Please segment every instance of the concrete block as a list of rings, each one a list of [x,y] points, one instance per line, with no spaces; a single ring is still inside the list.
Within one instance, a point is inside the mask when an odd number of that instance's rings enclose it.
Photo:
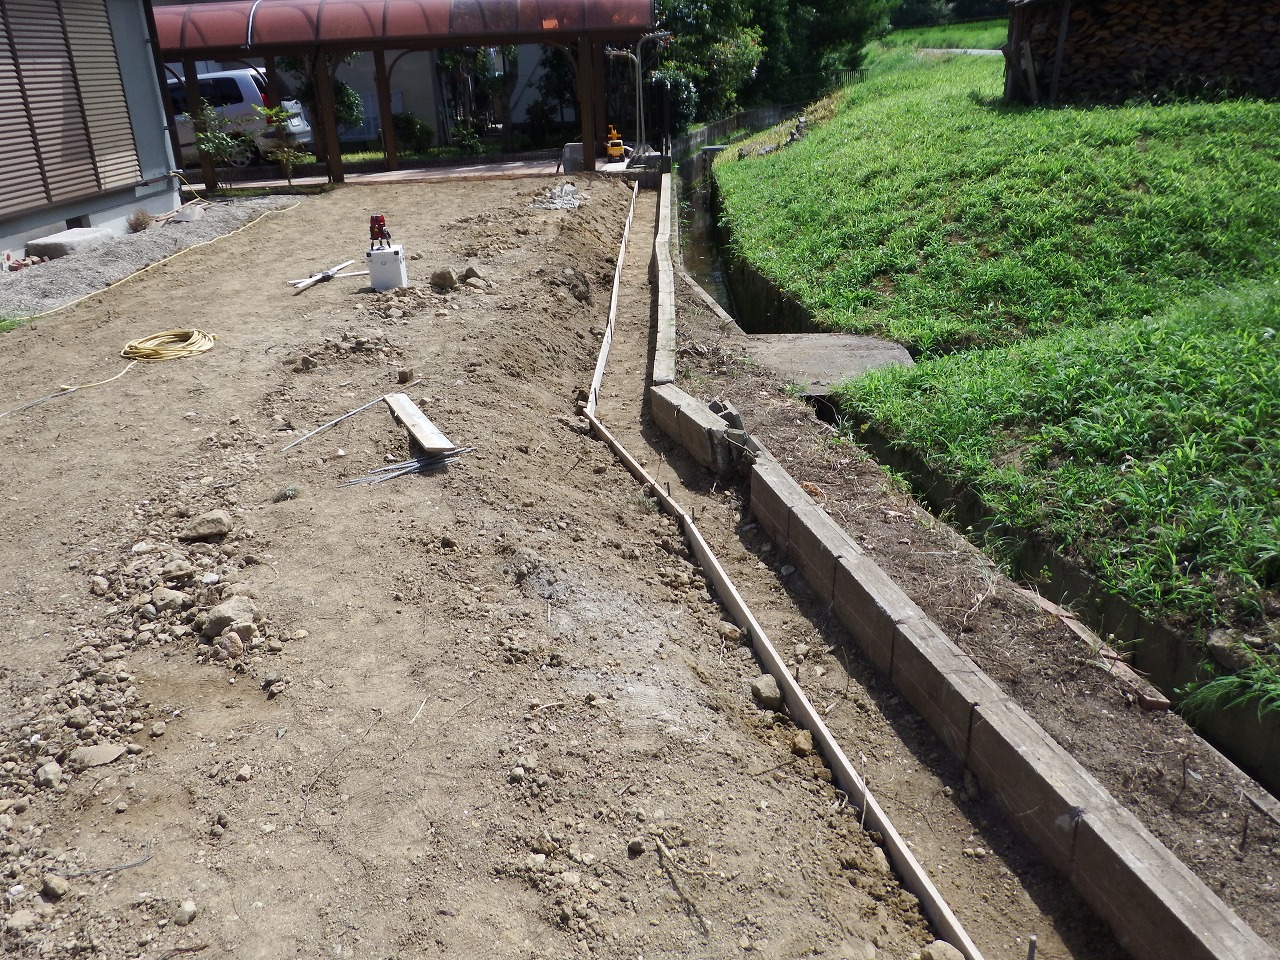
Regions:
[[[871,662],[879,669],[887,674],[891,672],[897,623],[924,618],[923,612],[874,562],[864,555],[840,557],[836,565],[832,605],[836,615]]]
[[[711,413],[704,403],[695,401],[681,405],[676,416],[680,442],[699,463],[715,472],[723,472],[728,466],[727,449],[723,438],[727,427],[723,420]]]
[[[753,466],[750,487],[750,502],[751,510],[765,532],[775,544],[784,547],[788,542],[789,518],[793,504],[812,501],[782,467],[771,458],[762,457]]]
[[[683,391],[671,384],[664,384],[652,386],[649,393],[651,414],[655,423],[668,437],[679,442],[679,430],[677,416],[680,407],[686,403],[693,402],[693,398]]]
[[[916,710],[953,755],[963,760],[967,757],[974,709],[978,704],[1003,702],[1007,698],[999,687],[950,640],[934,622],[921,616],[895,622],[891,678],[899,691]]]
[[[793,505],[788,524],[787,552],[815,594],[827,603],[833,603],[836,564],[839,557],[860,555],[861,551],[838,524],[820,507],[815,504],[802,502]]]
[[[114,235],[110,229],[103,227],[85,227],[66,230],[40,239],[28,241],[26,245],[27,256],[47,257],[53,259],[89,250],[113,239]]]
[[[1238,917],[1127,810],[1114,803],[1108,810],[1088,811],[1079,819],[1070,876],[1073,884],[1096,913],[1110,926],[1122,946],[1134,960],[1276,960],[1278,954]]]
[[[1079,824],[1085,815],[1109,808],[1115,801],[1070,755],[1015,703],[981,703],[974,709],[966,763],[982,787],[1008,812],[1015,827],[1027,836],[1051,865],[1069,876]]]

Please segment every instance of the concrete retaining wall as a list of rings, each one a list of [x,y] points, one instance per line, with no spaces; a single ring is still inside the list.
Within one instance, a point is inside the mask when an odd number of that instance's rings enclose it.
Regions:
[[[1264,942],[997,685],[851,540],[757,440],[745,443],[751,457],[750,506],[757,521],[774,542],[783,547],[817,595],[826,601],[870,661],[890,676],[899,691],[1049,861],[1066,876],[1136,960],[1280,960],[1276,952]],[[713,451],[721,420],[707,407],[666,381],[649,390],[655,423],[706,466],[719,462]],[[659,351],[663,344],[662,270],[670,268],[670,258],[659,256]],[[671,373],[674,378],[674,291],[672,295],[670,322]],[[669,208],[669,185],[664,181],[662,207]]]
[[[1110,926],[1135,960],[1238,960],[1245,957],[1274,960],[1276,954],[1004,692],[872,561],[757,442],[749,502],[757,521],[787,553],[815,592],[827,602],[868,658],[890,676],[899,691],[1051,864],[1069,877],[1086,901]]]

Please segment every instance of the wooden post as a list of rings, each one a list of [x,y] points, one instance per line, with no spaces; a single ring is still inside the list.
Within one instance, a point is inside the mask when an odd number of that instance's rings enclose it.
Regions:
[[[596,57],[594,51],[595,44],[588,35],[579,36],[578,47],[578,101],[579,117],[583,147],[583,171],[595,171],[595,129],[596,125],[594,88],[597,84],[596,75]]]
[[[207,130],[197,108],[200,101],[199,83],[194,60],[186,59],[183,62],[185,88],[187,97],[187,113],[192,122],[193,132],[198,145],[200,135]],[[218,189],[217,173],[212,159],[201,150],[198,155],[205,186],[208,191],[212,192]],[[179,156],[179,166],[181,161]]]
[[[1058,102],[1059,80],[1064,57],[1066,36],[1069,26],[1069,19],[1071,4],[1071,0],[1063,0],[1062,10],[1053,73],[1052,73],[1049,99],[1051,103]]]
[[[608,73],[603,43],[598,42],[593,45],[593,61],[595,77],[594,90],[594,134],[592,142],[593,150],[600,150],[606,138],[608,123],[606,89]]]
[[[323,53],[317,52],[313,70],[313,81],[316,92],[319,111],[329,179],[331,183],[338,184],[344,182],[340,146],[337,129],[336,116],[336,105],[333,90],[333,76]]]
[[[378,48],[374,53],[378,104],[381,130],[381,137],[386,158],[387,170],[398,170],[398,147],[394,132],[391,95],[389,87],[389,76],[384,51]]]

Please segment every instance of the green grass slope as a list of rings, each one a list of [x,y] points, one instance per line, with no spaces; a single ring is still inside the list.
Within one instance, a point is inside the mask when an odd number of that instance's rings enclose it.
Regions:
[[[1280,584],[1280,284],[1268,281],[1194,300],[1155,317],[1071,330],[1006,347],[940,358],[910,368],[878,372],[844,385],[839,398],[845,409],[922,457],[932,468],[970,486],[1006,528],[1045,537],[1086,564],[1106,587],[1141,608],[1167,617],[1235,621],[1257,617]]]
[[[833,116],[798,142],[763,156],[746,147],[722,154],[715,171],[735,251],[799,299],[829,328],[884,334],[913,348],[922,358],[916,369],[875,373],[845,386],[840,396],[852,432],[866,425],[980,497],[1001,533],[1053,543],[1115,593],[1154,617],[1186,624],[1225,624],[1249,629],[1273,643],[1267,658],[1280,664],[1280,112],[1280,104],[1248,101],[1030,110],[1001,105],[1002,64],[981,57],[926,62],[904,55],[883,60],[870,81],[842,93]]]
[[[877,43],[881,48],[938,49],[999,49],[1009,35],[1007,18],[972,22],[900,29],[893,30]]]
[[[839,113],[799,142],[775,153],[738,159],[738,151],[727,151],[715,169],[735,250],[807,305],[830,328],[881,333],[924,353],[1000,344],[1048,332],[1062,324],[1088,326],[1148,314],[1229,283],[1267,276],[1280,254],[1280,103],[1192,103],[1107,109],[1024,110],[1000,106],[1002,60],[959,56],[939,62],[916,62],[849,89]]]

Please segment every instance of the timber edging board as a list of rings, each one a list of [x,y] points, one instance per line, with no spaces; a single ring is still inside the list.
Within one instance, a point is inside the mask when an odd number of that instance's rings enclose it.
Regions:
[[[1280,960],[1280,956],[1243,921],[994,682],[859,548],[757,440],[746,441],[754,461],[750,481],[750,508],[760,526],[788,555],[819,597],[823,598],[873,664],[889,675],[897,689],[1010,816],[1013,823],[1072,884],[1135,960]],[[656,424],[706,466],[708,430],[685,427],[720,420],[707,406],[657,375],[664,347],[663,290],[672,297],[669,324],[670,374],[674,380],[675,331],[674,296],[669,252],[657,250],[659,330],[650,405]],[[663,181],[659,210],[670,210],[669,179]],[[669,230],[659,232],[655,245],[669,241]]]

